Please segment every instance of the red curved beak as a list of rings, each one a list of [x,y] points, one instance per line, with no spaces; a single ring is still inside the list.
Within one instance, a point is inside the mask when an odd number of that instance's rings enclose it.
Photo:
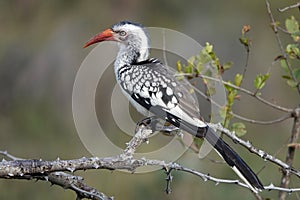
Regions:
[[[114,32],[110,29],[106,29],[106,30],[96,35],[87,42],[83,47],[84,48],[85,48],[93,44],[98,43],[104,41],[110,41],[114,40],[113,33]]]

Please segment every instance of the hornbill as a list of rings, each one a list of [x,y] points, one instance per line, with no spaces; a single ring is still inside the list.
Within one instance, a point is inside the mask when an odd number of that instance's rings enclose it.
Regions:
[[[132,105],[143,115],[147,115],[149,111],[157,117],[167,121],[173,126],[185,131],[198,138],[205,138],[214,148],[217,152],[236,173],[249,187],[255,193],[264,188],[258,177],[238,154],[225,142],[221,139],[215,131],[199,118],[198,108],[193,108],[194,102],[194,98],[190,92],[186,84],[182,84],[176,77],[174,72],[170,70],[161,62],[157,59],[149,58],[149,40],[148,35],[145,29],[142,25],[128,21],[122,21],[118,23],[91,38],[84,46],[85,47],[104,41],[116,41],[119,45],[119,50],[114,65],[114,70],[117,82],[123,93],[129,100]]]

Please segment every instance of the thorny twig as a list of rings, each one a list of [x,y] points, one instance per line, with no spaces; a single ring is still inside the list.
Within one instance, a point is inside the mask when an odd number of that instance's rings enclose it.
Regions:
[[[45,173],[44,172],[39,174],[39,173],[31,175],[29,175],[23,174],[23,178],[20,179],[29,179],[27,180],[34,179],[38,180],[47,181],[51,183],[51,184],[60,186],[65,189],[69,189],[74,191],[77,195],[77,200],[84,198],[95,200],[113,200],[113,197],[110,197],[101,192],[98,191],[98,190],[87,185],[82,181],[84,180],[82,177],[69,174],[64,172],[58,171],[57,172]],[[0,153],[13,161],[26,161],[25,159],[16,157],[10,154],[6,151],[0,151]],[[7,161],[3,159],[2,162],[7,162]],[[1,166],[0,171],[2,168]],[[31,166],[34,167],[34,165]]]
[[[110,197],[101,192],[98,191],[98,190],[87,185],[83,182],[83,178],[79,176],[70,175],[70,174],[62,172],[52,172],[47,176],[47,180],[53,184],[59,185],[65,189],[69,189],[75,191],[77,195],[77,199],[88,198],[86,199],[105,200],[113,200],[113,197]]]

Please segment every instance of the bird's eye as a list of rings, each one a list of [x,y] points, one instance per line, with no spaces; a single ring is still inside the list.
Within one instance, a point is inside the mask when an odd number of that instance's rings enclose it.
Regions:
[[[127,33],[124,31],[120,31],[119,34],[121,36],[125,36]]]

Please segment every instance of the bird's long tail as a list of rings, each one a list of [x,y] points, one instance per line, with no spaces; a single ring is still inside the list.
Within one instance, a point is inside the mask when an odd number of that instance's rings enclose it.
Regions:
[[[215,149],[222,157],[226,162],[237,174],[246,183],[248,184],[253,192],[257,192],[259,189],[263,189],[264,188],[262,184],[257,176],[245,162],[229,145],[220,138],[212,128],[208,127],[205,138]]]
[[[263,185],[257,176],[239,155],[224,141],[219,136],[213,129],[207,126],[206,127],[196,126],[185,121],[173,115],[168,113],[167,116],[167,120],[172,124],[177,127],[197,137],[202,138],[204,137],[214,148],[221,156],[226,162],[235,172],[249,187],[253,192],[257,193],[259,190],[264,189]],[[197,124],[197,121],[194,122]]]

